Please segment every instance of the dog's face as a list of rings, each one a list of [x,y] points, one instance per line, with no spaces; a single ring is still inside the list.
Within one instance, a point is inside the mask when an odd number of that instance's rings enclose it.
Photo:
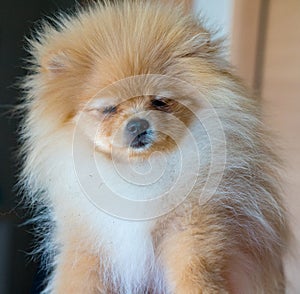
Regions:
[[[189,108],[170,92],[164,93],[159,94],[147,95],[141,95],[134,97],[119,98],[115,97],[97,97],[90,100],[78,114],[79,116],[77,120],[79,126],[94,144],[97,151],[112,155],[112,154],[130,157],[146,157],[155,151],[167,152],[173,149],[184,134],[185,128],[191,118],[191,114]],[[135,77],[129,78],[135,80]]]

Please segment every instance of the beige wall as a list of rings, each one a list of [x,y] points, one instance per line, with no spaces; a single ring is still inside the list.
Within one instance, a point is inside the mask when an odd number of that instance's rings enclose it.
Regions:
[[[260,27],[261,23],[260,18],[261,18],[262,0],[235,0],[233,8],[232,30],[231,55],[231,61],[236,68],[240,76],[242,76],[247,85],[252,88],[255,88],[258,70],[257,65],[258,42],[262,31]]]
[[[291,285],[288,293],[295,294],[300,293],[300,0],[271,0],[270,2],[267,26],[262,81],[262,95],[266,121],[277,134],[282,151],[282,156],[286,165],[286,170],[284,174],[286,181],[284,186],[286,199],[288,204],[292,226],[294,231],[297,243],[295,246],[295,255],[290,258],[287,268],[288,275]]]

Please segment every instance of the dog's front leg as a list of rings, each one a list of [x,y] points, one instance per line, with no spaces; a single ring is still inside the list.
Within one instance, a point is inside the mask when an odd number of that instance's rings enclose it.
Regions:
[[[56,257],[57,259],[52,278],[49,282],[48,288],[49,290],[45,293],[58,294],[64,294],[68,293],[81,294],[88,294],[103,293],[101,288],[100,275],[99,270],[100,272],[99,258],[89,252],[77,248],[76,244],[64,246],[60,254]]]
[[[222,249],[223,240],[221,232],[216,232],[206,235],[197,228],[192,227],[187,230],[175,233],[165,239],[162,244],[161,249],[161,255],[165,270],[166,277],[168,285],[168,293],[177,294],[212,294],[216,293],[221,294],[229,293],[227,282],[224,273],[226,263]]]

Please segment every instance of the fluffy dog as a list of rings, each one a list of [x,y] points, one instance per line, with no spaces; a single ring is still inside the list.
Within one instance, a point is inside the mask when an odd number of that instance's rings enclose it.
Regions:
[[[279,187],[278,161],[272,150],[273,146],[260,120],[259,108],[222,56],[222,45],[193,15],[186,15],[180,6],[156,1],[124,1],[102,4],[97,3],[70,16],[61,16],[55,25],[45,24],[35,39],[30,41],[31,65],[30,71],[24,82],[26,115],[22,129],[24,163],[22,182],[28,194],[27,203],[35,208],[39,234],[43,239],[40,249],[47,254],[46,266],[49,270],[49,277],[43,293],[121,293],[132,294],[151,293],[155,294],[170,293],[182,294],[195,293],[284,293],[285,286],[282,259],[287,243],[289,232]]]

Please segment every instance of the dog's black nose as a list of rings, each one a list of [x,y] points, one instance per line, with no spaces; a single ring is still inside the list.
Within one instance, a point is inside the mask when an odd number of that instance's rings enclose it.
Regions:
[[[126,142],[130,147],[135,149],[144,148],[145,146],[149,146],[152,143],[153,139],[153,132],[150,128],[150,125],[148,121],[144,119],[138,118],[132,118],[127,124],[125,128],[126,132],[126,137],[125,135]]]
[[[144,119],[137,118],[133,118],[135,119],[130,120],[127,124],[126,128],[128,132],[131,136],[136,136],[146,131],[149,127],[150,126],[148,121]]]

